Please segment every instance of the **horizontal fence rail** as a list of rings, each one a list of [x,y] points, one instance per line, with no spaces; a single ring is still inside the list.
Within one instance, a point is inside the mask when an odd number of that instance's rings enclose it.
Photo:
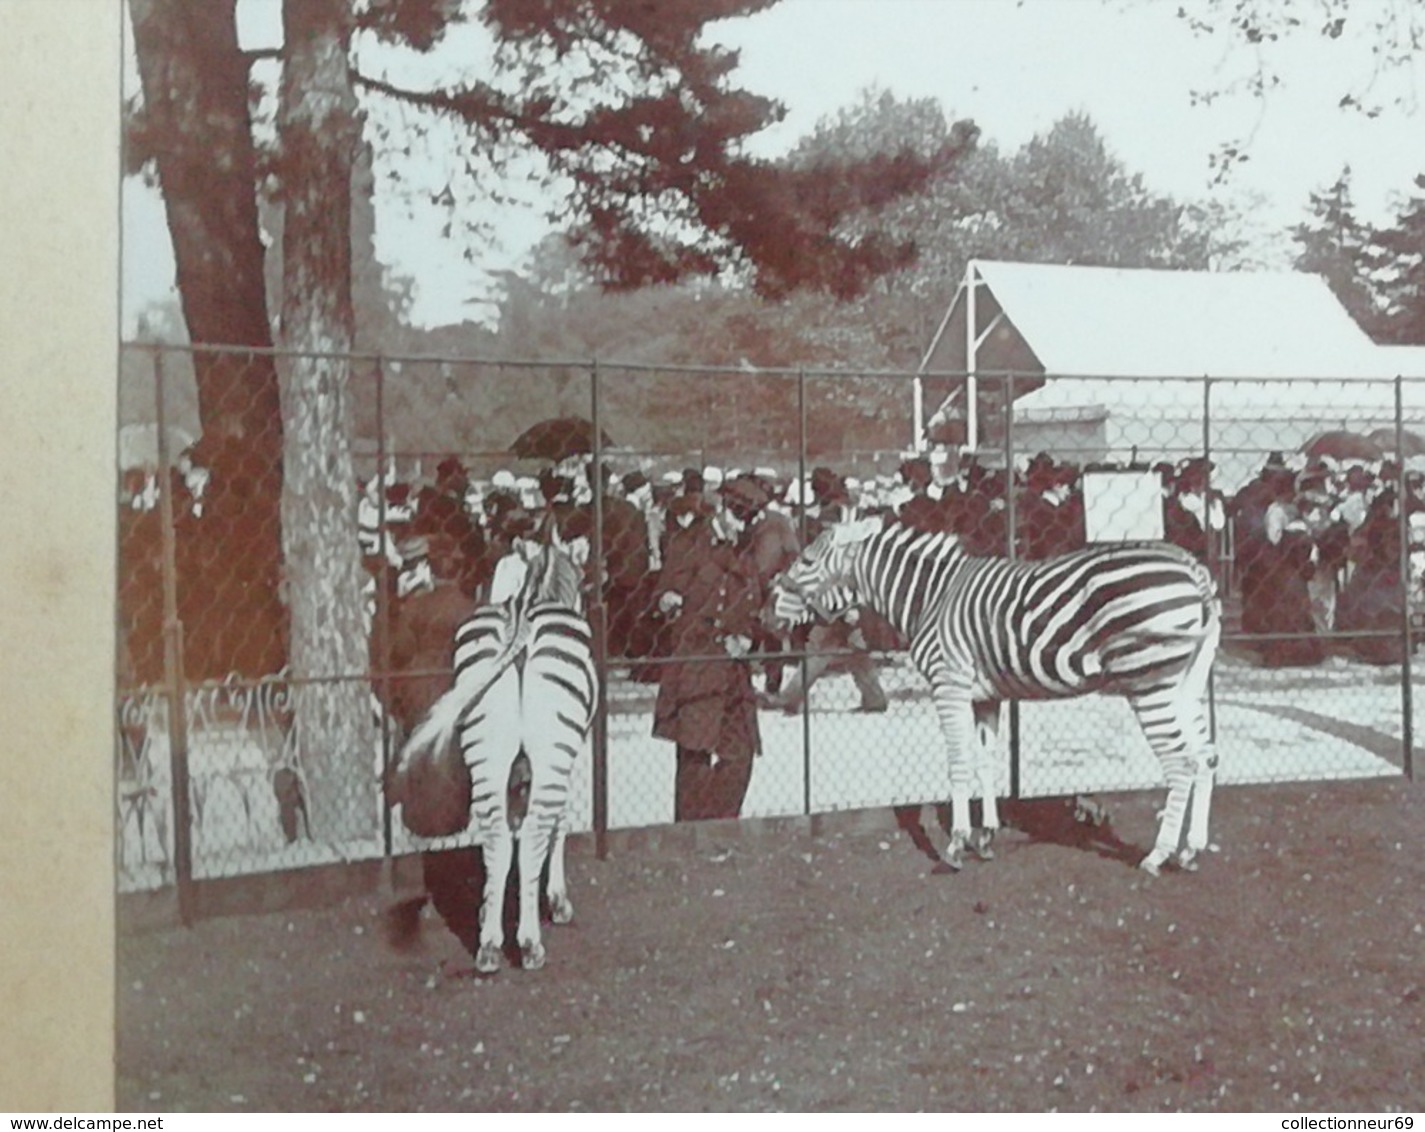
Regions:
[[[120,446],[116,845],[120,889],[188,888],[204,880],[472,844],[472,832],[430,843],[409,835],[380,788],[410,730],[450,682],[453,629],[499,586],[521,546],[552,528],[590,548],[584,586],[602,690],[589,757],[577,760],[569,787],[571,828],[596,834],[700,816],[780,816],[943,801],[950,793],[943,743],[927,690],[892,626],[871,613],[778,636],[761,619],[771,576],[828,520],[872,514],[955,533],[973,553],[1036,560],[1091,542],[1164,537],[1197,555],[1217,578],[1227,629],[1209,693],[1222,782],[1236,784],[1414,774],[1413,653],[1425,611],[1425,381],[1068,378],[1017,373],[857,373],[825,370],[351,355],[129,345],[124,352]],[[997,759],[1001,792],[1038,797],[1159,787],[1159,768],[1121,699],[1019,703]],[[758,552],[737,520],[778,527]],[[678,748],[732,752],[700,763]],[[912,435],[918,404],[926,408],[926,435]]]

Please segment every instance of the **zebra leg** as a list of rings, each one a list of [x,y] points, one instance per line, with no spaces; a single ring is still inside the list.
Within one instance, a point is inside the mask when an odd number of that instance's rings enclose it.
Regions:
[[[546,951],[542,943],[539,915],[539,897],[544,862],[550,846],[550,828],[543,816],[532,816],[525,824],[519,839],[520,884],[519,915],[516,938],[521,951],[522,968],[529,970],[542,968],[546,961]]]
[[[1198,866],[1197,858],[1208,844],[1211,801],[1214,786],[1217,757],[1213,748],[1206,704],[1199,700],[1184,709],[1182,727],[1191,766],[1192,778],[1190,806],[1185,844],[1177,856],[1178,865],[1187,871],[1195,871]]]
[[[975,744],[977,785],[982,799],[982,825],[971,832],[970,848],[980,859],[988,861],[994,859],[993,843],[1000,826],[997,804],[998,776],[998,762],[1001,749],[1000,742],[1003,705],[1001,701],[981,701],[973,705],[977,727]]]
[[[946,745],[951,795],[951,827],[949,844],[942,855],[942,862],[956,872],[963,867],[965,850],[970,841],[971,823],[970,805],[973,788],[972,745],[976,739],[969,686],[942,676],[932,682],[932,696]]]
[[[1211,800],[1215,781],[1216,755],[1210,753],[1199,762],[1193,784],[1188,828],[1185,846],[1179,854],[1178,862],[1184,870],[1195,871],[1198,867],[1197,857],[1208,846]]]
[[[514,847],[508,809],[511,769],[520,752],[518,721],[518,678],[511,670],[489,688],[479,710],[465,721],[460,730],[462,754],[471,771],[472,824],[480,836],[486,876],[481,908],[479,945],[474,965],[482,974],[497,971],[502,964],[504,936],[503,909]]]
[[[1200,710],[1194,706],[1185,710],[1180,685],[1168,685],[1128,696],[1129,700],[1144,734],[1163,768],[1168,785],[1168,795],[1154,847],[1139,865],[1141,869],[1156,876],[1162,865],[1178,852],[1184,820],[1193,791],[1194,779],[1203,763],[1199,756],[1205,723]]]
[[[482,851],[485,870],[485,883],[481,908],[479,944],[475,961],[476,971],[489,974],[498,971],[502,963],[504,937],[503,922],[504,900],[513,854],[514,842],[506,821],[502,819],[485,827]]]
[[[566,823],[561,819],[554,832],[550,852],[547,894],[551,910],[551,918],[555,924],[569,924],[574,916],[574,908],[568,894],[565,866],[565,846],[568,831]]]
[[[1191,760],[1185,756],[1180,755],[1162,759],[1168,782],[1168,796],[1160,821],[1158,834],[1153,848],[1138,866],[1150,875],[1157,876],[1163,864],[1177,852],[1181,836],[1184,817],[1192,791],[1193,781],[1193,768]]]

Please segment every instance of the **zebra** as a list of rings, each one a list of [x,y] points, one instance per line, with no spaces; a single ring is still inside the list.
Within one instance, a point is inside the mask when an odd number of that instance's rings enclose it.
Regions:
[[[550,527],[543,542],[524,542],[527,565],[517,592],[505,600],[483,605],[456,631],[453,686],[431,708],[402,749],[398,766],[425,750],[457,740],[471,778],[471,819],[482,847],[486,875],[481,907],[476,970],[488,974],[500,968],[503,946],[502,902],[517,839],[519,849],[520,893],[516,938],[525,969],[538,969],[547,961],[539,923],[540,880],[547,857],[549,864],[548,896],[554,923],[568,923],[575,913],[568,892],[564,858],[569,784],[574,763],[588,742],[599,689],[589,624],[584,617],[581,585],[588,544],[582,537],[564,546]],[[527,761],[527,801],[522,815],[509,797],[520,783],[520,755]]]
[[[1105,544],[1034,562],[970,556],[954,536],[871,519],[837,525],[822,533],[774,583],[769,619],[783,625],[843,613],[859,603],[879,611],[907,637],[913,663],[928,681],[947,751],[951,789],[951,836],[943,861],[959,870],[966,848],[987,859],[999,824],[993,782],[976,739],[976,723],[995,730],[1001,700],[1065,698],[1096,692],[1125,695],[1166,776],[1169,792],[1154,846],[1139,866],[1155,877],[1170,858],[1189,871],[1208,842],[1209,813],[1216,763],[1204,698],[1221,631],[1221,604],[1209,571],[1187,552],[1165,543]],[[970,830],[971,779],[980,778],[984,802],[982,829]],[[1191,811],[1185,847],[1178,847],[1190,799]]]

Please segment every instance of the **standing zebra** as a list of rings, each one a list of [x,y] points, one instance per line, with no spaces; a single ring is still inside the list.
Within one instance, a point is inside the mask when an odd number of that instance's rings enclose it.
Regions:
[[[548,894],[555,923],[567,923],[573,916],[564,867],[568,789],[574,762],[587,743],[598,693],[590,627],[583,616],[582,579],[588,541],[580,539],[565,547],[551,528],[546,543],[525,543],[527,564],[518,592],[506,600],[482,606],[456,633],[453,687],[433,705],[402,750],[399,765],[458,736],[461,752],[471,774],[471,814],[482,849],[486,874],[475,968],[488,974],[500,966],[503,943],[502,905],[516,837],[519,845],[520,894],[517,938],[524,968],[539,968],[546,962],[539,921],[540,879],[547,856],[549,860]],[[526,814],[511,812],[511,776],[521,753],[527,758],[529,778]]]
[[[1221,630],[1221,608],[1210,573],[1188,553],[1164,543],[1103,545],[1032,563],[970,556],[954,536],[924,532],[874,519],[832,527],[815,540],[775,583],[772,614],[776,621],[793,624],[865,604],[889,619],[910,641],[911,658],[928,681],[947,748],[951,788],[951,836],[944,860],[958,870],[966,847],[987,858],[998,822],[993,783],[975,735],[975,720],[994,726],[1000,700],[1067,698],[1094,692],[1125,695],[1166,775],[1170,791],[1155,845],[1139,866],[1154,876],[1172,855],[1188,870],[1208,841],[1208,821],[1216,758],[1211,744],[1204,697]],[[970,829],[971,772],[979,777],[984,798],[983,829]],[[1177,850],[1189,799],[1192,805],[1185,849]]]

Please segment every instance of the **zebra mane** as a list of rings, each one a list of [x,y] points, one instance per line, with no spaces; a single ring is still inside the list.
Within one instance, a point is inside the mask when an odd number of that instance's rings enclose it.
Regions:
[[[556,537],[550,541],[539,545],[533,554],[520,591],[515,600],[515,605],[522,609],[538,602],[552,602],[582,612],[583,604],[582,586],[583,572],[578,549],[587,546],[586,540],[577,539],[568,544],[561,543]]]
[[[863,542],[887,529],[881,517],[870,517],[862,519],[843,522],[830,528],[832,546],[844,546]]]

